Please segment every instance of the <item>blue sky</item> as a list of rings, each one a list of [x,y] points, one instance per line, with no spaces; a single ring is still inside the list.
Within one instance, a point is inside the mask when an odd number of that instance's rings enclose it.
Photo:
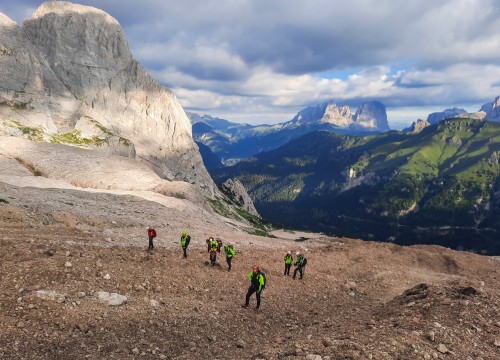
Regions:
[[[432,112],[458,106],[472,113],[500,94],[500,2],[493,0],[349,0],[182,0],[148,0],[134,1],[112,0],[82,0],[77,3],[102,9],[118,20],[124,29],[134,57],[161,83],[172,90],[186,110],[252,124],[281,122],[289,120],[304,107],[330,100],[355,107],[366,100],[378,100],[386,105],[390,126],[398,129]],[[43,1],[29,0],[0,0],[0,10],[21,25]]]

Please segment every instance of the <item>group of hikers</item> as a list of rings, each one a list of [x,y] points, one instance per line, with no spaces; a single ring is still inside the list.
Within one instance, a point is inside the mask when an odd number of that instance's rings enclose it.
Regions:
[[[245,298],[245,303],[241,307],[248,308],[251,296],[255,293],[257,302],[256,309],[259,309],[261,302],[261,294],[266,285],[266,279],[265,275],[260,269],[260,265],[256,264],[252,266],[252,270],[247,276],[250,281],[250,285]],[[231,264],[235,254],[234,245],[230,242],[224,245],[221,240],[217,238],[209,237],[206,241],[210,264],[215,267],[217,255],[223,249],[225,254],[227,266],[227,271],[231,271]],[[307,260],[299,251],[295,252],[297,257],[295,263],[291,251],[287,251],[284,260],[285,269],[284,270],[284,276],[290,276],[290,272],[292,263],[295,267],[292,278],[295,279],[298,273],[300,279],[304,277],[304,272]],[[183,251],[183,257],[187,259],[187,251],[191,238],[186,232],[182,232],[180,240],[180,245]],[[150,251],[154,249],[153,239],[157,236],[155,229],[150,226],[147,227],[149,243],[148,250]]]

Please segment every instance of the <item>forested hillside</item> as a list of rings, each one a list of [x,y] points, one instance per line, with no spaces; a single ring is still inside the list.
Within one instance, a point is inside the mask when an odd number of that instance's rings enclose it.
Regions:
[[[378,135],[358,137],[321,132],[310,133],[273,151],[258,155],[229,168],[214,171],[213,175],[218,183],[228,177],[237,177],[246,187],[261,215],[276,224],[328,233],[404,244],[425,243],[441,244],[454,248],[500,254],[500,181],[500,124],[465,118],[441,121],[438,125],[428,127],[417,135],[394,131]]]

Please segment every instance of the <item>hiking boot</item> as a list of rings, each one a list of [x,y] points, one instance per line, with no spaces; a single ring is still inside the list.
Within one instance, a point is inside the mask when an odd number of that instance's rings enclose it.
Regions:
[[[246,308],[248,308],[249,305],[247,304],[242,304],[241,307]]]

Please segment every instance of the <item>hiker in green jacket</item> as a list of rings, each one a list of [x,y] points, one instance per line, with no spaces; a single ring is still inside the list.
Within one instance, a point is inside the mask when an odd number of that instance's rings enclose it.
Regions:
[[[291,251],[287,251],[287,253],[284,259],[285,265],[284,277],[286,275],[290,276],[290,272],[291,266],[293,262],[293,258],[292,253]]]
[[[182,232],[181,238],[180,241],[180,246],[182,247],[183,251],[183,257],[186,258],[187,258],[187,249],[189,245],[191,237],[186,233],[188,232]]]
[[[247,308],[249,305],[250,298],[253,293],[256,293],[256,297],[257,301],[256,310],[259,309],[261,302],[261,294],[265,286],[265,282],[266,282],[264,274],[260,272],[259,265],[254,265],[251,272],[248,274],[248,278],[251,282],[246,295],[246,300],[242,307]]]
[[[297,258],[297,260],[294,265],[296,266],[294,270],[293,277],[291,278],[295,279],[298,271],[300,276],[299,279],[302,279],[304,274],[304,268],[306,264],[306,261],[304,257],[300,252],[296,252]]]
[[[228,265],[228,271],[232,270],[231,269],[231,264],[232,260],[235,255],[235,251],[232,243],[231,243],[224,245],[224,249],[226,257],[226,261]]]

